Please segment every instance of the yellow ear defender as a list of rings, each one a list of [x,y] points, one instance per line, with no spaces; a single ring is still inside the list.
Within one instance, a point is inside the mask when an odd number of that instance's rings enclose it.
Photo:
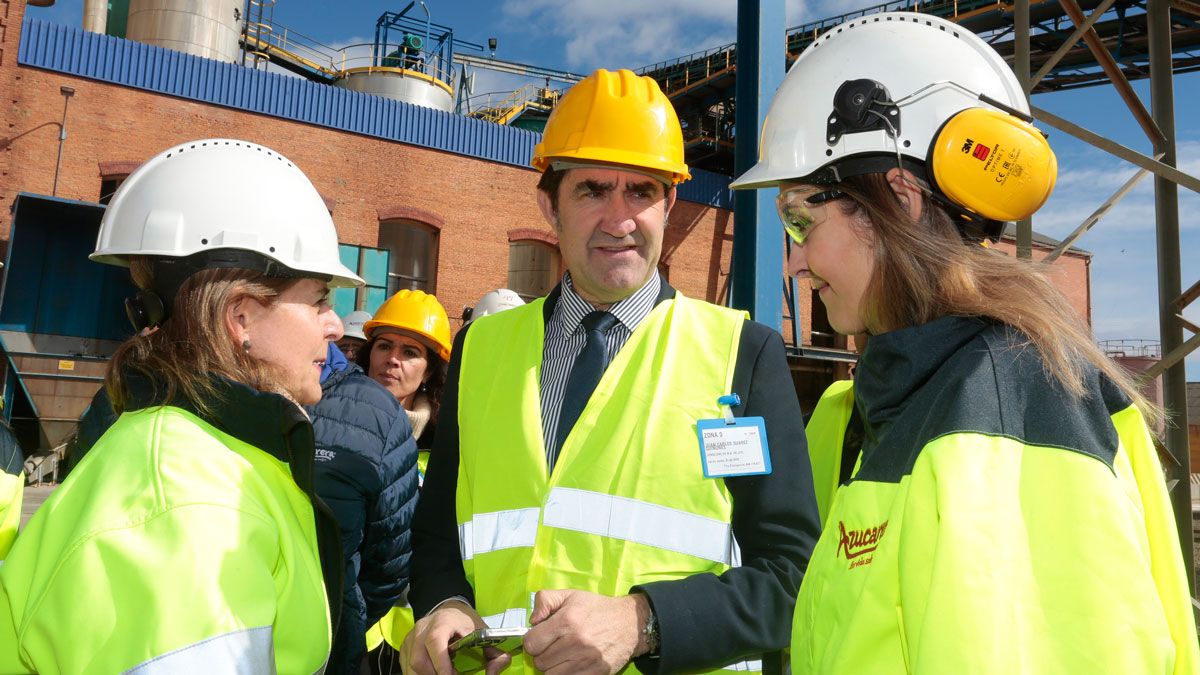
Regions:
[[[953,115],[936,133],[930,147],[926,164],[936,188],[956,204],[988,220],[1017,221],[1030,217],[1045,203],[1054,187],[1057,175],[1057,160],[1044,136],[1029,122],[1008,112],[985,108],[970,108]]]

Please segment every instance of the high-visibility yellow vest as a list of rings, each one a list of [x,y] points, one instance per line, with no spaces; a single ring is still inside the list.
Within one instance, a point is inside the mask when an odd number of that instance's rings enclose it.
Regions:
[[[636,585],[706,573],[721,574],[740,561],[731,526],[732,499],[723,479],[704,478],[696,429],[696,420],[722,417],[717,398],[730,391],[745,313],[677,296],[652,310],[611,362],[562,447],[552,474],[547,475],[539,389],[544,337],[543,300],[476,320],[464,342],[458,410],[460,453],[456,506],[464,568],[475,593],[477,611],[493,626],[526,625],[536,590],[568,588],[621,597]],[[512,672],[534,672],[531,658],[516,657]]]
[[[805,432],[821,524],[825,524],[834,495],[839,487],[845,433],[854,407],[853,380],[839,380],[832,383],[823,393],[805,427]]]
[[[15,475],[0,471],[0,560],[4,560],[16,537],[20,523],[22,511],[23,491],[25,481],[23,473]]]
[[[398,651],[407,635],[415,625],[414,615],[411,606],[406,603],[395,606],[382,618],[367,630],[366,637],[367,650],[371,651],[385,642]],[[428,450],[418,452],[417,468],[420,482],[422,485],[427,468],[430,454]]]
[[[1131,674],[1193,675],[1200,672],[1196,631],[1178,538],[1157,455],[1139,410],[1131,405],[1110,417],[1121,441],[1112,466],[1070,449],[1033,445],[1008,436],[961,431],[939,436],[922,447],[911,472],[896,482],[857,479],[838,490],[803,581],[795,609],[791,655],[793,674],[856,675],[860,673],[985,674]],[[1047,506],[1054,502],[1071,504],[1060,513]]]
[[[138,675],[185,672],[317,673],[324,669],[331,643],[329,610],[318,550],[313,504],[292,478],[288,465],[266,452],[221,431],[191,413],[176,407],[155,407],[124,414],[32,518],[0,568],[0,672],[80,675],[121,673],[136,667]]]

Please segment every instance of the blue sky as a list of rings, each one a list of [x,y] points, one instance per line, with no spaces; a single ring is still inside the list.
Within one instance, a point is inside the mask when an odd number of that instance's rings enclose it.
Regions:
[[[639,67],[729,42],[735,37],[736,0],[426,0],[433,21],[453,27],[457,38],[483,44],[490,37],[498,38],[497,58],[583,73],[598,67]],[[1092,253],[1093,325],[1097,339],[1158,339],[1153,179],[1148,177],[1076,244]],[[1065,237],[1136,171],[1136,167],[1052,129],[1050,139],[1060,162],[1060,175],[1054,195],[1034,220],[1035,230],[1055,238]],[[377,17],[385,10],[400,11],[407,3],[346,2],[330,12],[330,3],[313,0],[276,0],[274,22],[334,47],[371,42]],[[1112,86],[1098,86],[1072,92],[1036,95],[1033,103],[1126,146],[1148,154],[1151,146]],[[1176,129],[1181,169],[1196,177],[1200,173],[1200,72],[1174,78]],[[1180,216],[1183,288],[1187,288],[1200,277],[1200,195],[1180,188]],[[788,26],[861,8],[872,3],[850,0],[786,1]],[[82,0],[61,0],[50,8],[28,7],[27,14],[77,26],[81,23]],[[474,92],[509,91],[522,83],[511,78],[480,71]],[[1188,359],[1188,380],[1200,381],[1200,350]],[[1133,85],[1149,108],[1148,80]],[[1184,316],[1200,324],[1200,300]]]

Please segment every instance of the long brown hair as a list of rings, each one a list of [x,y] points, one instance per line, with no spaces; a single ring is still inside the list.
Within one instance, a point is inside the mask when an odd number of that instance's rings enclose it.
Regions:
[[[888,330],[920,325],[948,315],[981,316],[1012,326],[1025,335],[1040,355],[1046,371],[1071,393],[1082,398],[1085,394],[1084,370],[1089,364],[1102,372],[1138,405],[1151,428],[1161,419],[1162,412],[1142,396],[1131,376],[1105,355],[1091,338],[1090,331],[1047,275],[1049,265],[1013,258],[980,245],[967,243],[950,214],[922,191],[923,206],[920,219],[914,221],[883,173],[874,173],[848,178],[837,186],[850,198],[836,204],[867,227],[874,243],[875,266],[864,296],[864,321],[867,326]]]
[[[154,386],[151,404],[165,404],[180,395],[203,414],[211,414],[211,403],[218,394],[212,376],[222,376],[261,391],[279,391],[278,379],[273,368],[260,360],[249,357],[234,340],[226,326],[226,310],[238,298],[246,297],[267,304],[298,280],[270,278],[259,272],[243,269],[221,268],[200,271],[187,279],[176,294],[169,316],[155,332],[130,338],[117,349],[109,365],[106,386],[116,412],[121,413],[129,402],[128,375],[139,373]],[[151,289],[153,280],[152,264],[146,258],[133,258],[129,267],[135,285],[143,289]]]

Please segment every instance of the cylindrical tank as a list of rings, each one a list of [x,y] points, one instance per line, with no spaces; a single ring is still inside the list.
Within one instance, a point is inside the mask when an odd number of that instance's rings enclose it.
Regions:
[[[1101,343],[1104,352],[1126,371],[1136,378],[1155,365],[1161,360],[1161,349],[1158,341],[1146,340],[1108,340]],[[1162,377],[1160,376],[1140,386],[1140,393],[1151,403],[1161,407],[1163,401],[1163,390]],[[1161,423],[1154,431],[1160,435],[1163,431]]]
[[[243,0],[130,0],[126,35],[128,39],[176,50],[195,55],[227,62],[237,62],[239,54],[239,37],[243,23],[242,12]]]
[[[344,70],[334,86],[450,112],[454,102],[450,85],[430,75],[413,70],[393,67],[363,67]]]
[[[104,34],[106,31],[106,27],[108,8],[108,4],[107,0],[85,0],[83,12],[83,26],[86,31]]]

